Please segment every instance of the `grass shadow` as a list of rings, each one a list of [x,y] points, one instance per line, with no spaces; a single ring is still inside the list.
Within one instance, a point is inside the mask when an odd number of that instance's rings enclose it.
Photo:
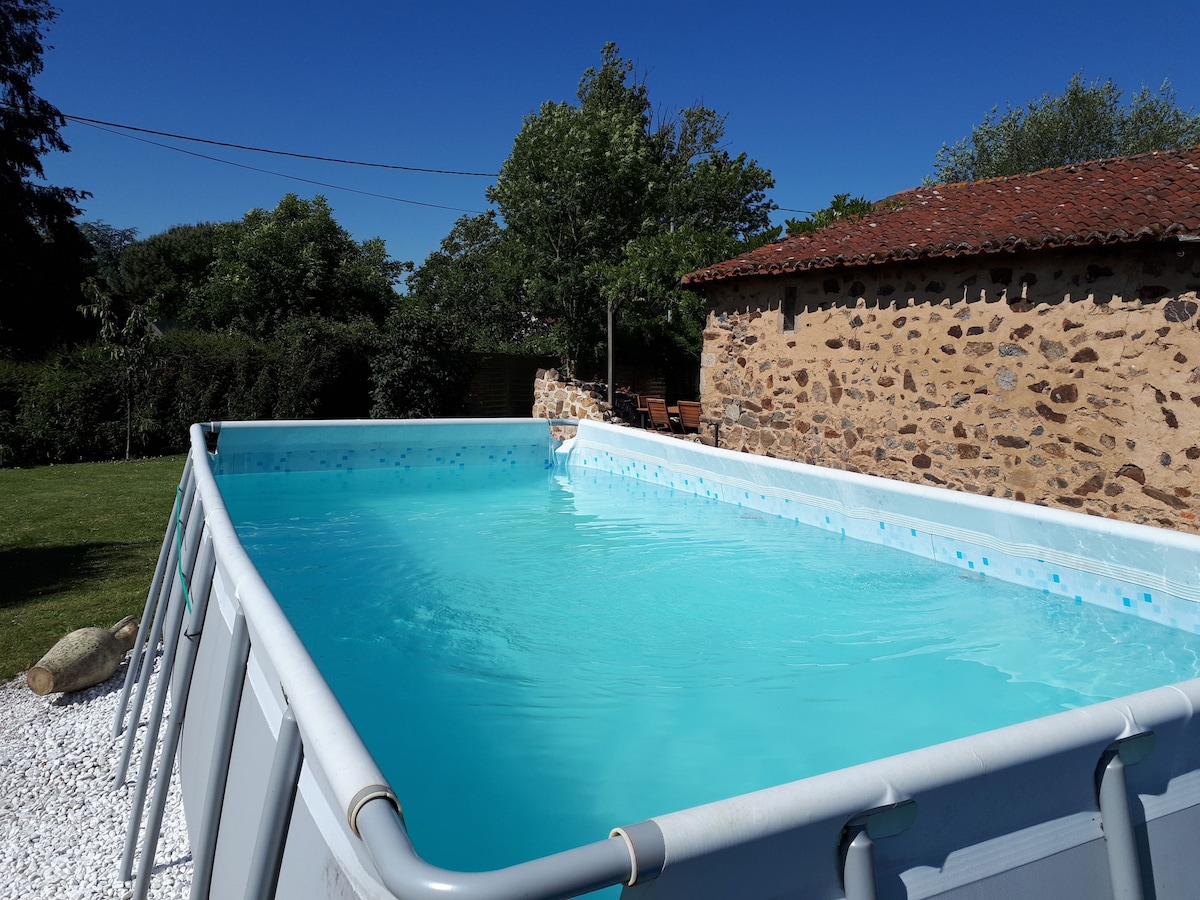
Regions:
[[[0,549],[0,571],[5,573],[4,591],[0,593],[0,610],[14,608],[23,604],[60,593],[86,588],[88,584],[112,578],[113,573],[137,567],[144,560],[139,547],[126,544],[106,543],[92,543],[61,546],[24,548],[14,547]]]

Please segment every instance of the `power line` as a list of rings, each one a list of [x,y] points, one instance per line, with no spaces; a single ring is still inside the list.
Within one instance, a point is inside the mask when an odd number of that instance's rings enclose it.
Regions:
[[[211,161],[327,188],[419,206],[478,214],[479,211],[400,198],[299,177],[210,156],[124,133],[128,131],[228,148],[308,160],[419,173],[474,177],[498,178],[499,174],[427,168],[351,160],[263,148],[166,132],[90,118],[60,113],[64,119],[84,124],[102,131]],[[778,211],[815,215],[815,211],[775,206]],[[16,109],[16,104],[2,103]]]
[[[481,211],[455,207],[396,197],[305,178],[219,158],[163,143],[112,130],[90,121],[79,120],[84,124],[97,130],[191,156],[260,173],[271,175],[313,185],[417,206],[461,212],[478,215]]]
[[[117,129],[222,147],[302,159],[349,165],[431,174],[494,178],[498,177],[498,173],[486,173],[428,168],[350,160],[264,148],[171,133],[73,115],[62,114],[64,119],[94,126],[104,126]]]

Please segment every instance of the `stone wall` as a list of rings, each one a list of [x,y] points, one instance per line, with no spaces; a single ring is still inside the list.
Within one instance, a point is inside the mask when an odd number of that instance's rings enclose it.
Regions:
[[[607,421],[612,419],[611,409],[606,400],[606,387],[600,384],[563,380],[556,369],[539,369],[535,377],[532,418],[571,418]],[[568,426],[552,426],[551,431],[554,438],[560,440],[573,436],[576,428]]]
[[[723,447],[1200,533],[1196,473],[1200,468],[1200,337],[1197,297],[1200,286],[1200,250],[1194,243],[1170,242],[1022,253],[838,269],[712,284],[700,375],[704,416],[720,420]],[[794,308],[794,328],[785,332],[785,311]]]

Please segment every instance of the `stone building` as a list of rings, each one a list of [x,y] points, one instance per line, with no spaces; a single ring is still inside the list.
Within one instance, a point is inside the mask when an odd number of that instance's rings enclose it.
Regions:
[[[708,295],[709,309],[701,367],[701,396],[705,417],[718,424],[723,447],[1195,532],[1200,530],[1200,316],[1200,147],[1088,163],[1002,179],[919,188],[894,196],[861,221],[835,224],[812,235],[791,237],[686,276],[683,283]]]

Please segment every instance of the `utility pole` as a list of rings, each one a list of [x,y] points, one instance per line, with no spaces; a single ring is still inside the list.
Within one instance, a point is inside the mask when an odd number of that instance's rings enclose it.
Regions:
[[[614,312],[613,303],[610,298],[607,303],[607,399],[611,410],[614,397],[613,379],[614,375],[614,345],[613,326]]]

